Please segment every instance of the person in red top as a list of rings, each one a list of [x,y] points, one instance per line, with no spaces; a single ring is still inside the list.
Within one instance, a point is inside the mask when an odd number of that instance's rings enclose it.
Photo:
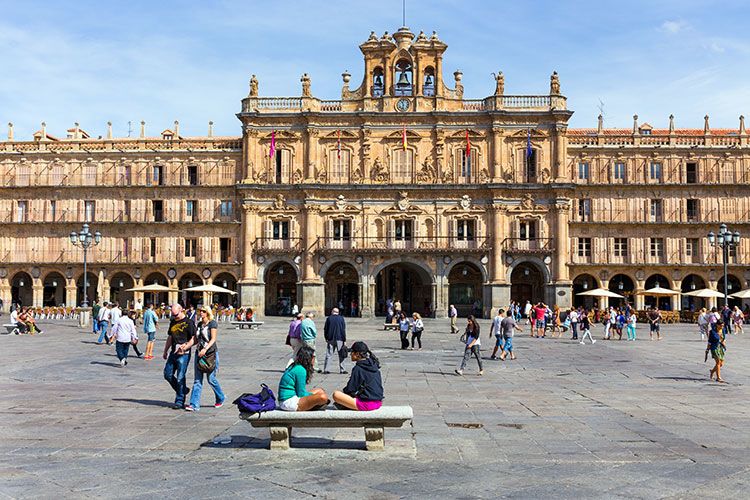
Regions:
[[[546,307],[544,303],[541,302],[536,305],[534,309],[535,321],[536,337],[539,338],[540,337],[545,338],[545,321]]]

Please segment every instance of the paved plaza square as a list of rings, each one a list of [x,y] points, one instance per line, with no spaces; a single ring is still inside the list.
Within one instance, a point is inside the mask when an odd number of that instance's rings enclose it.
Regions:
[[[202,410],[196,414],[169,408],[174,394],[162,377],[163,361],[131,358],[128,367],[120,367],[112,347],[96,345],[94,336],[65,321],[42,323],[45,336],[0,336],[4,358],[0,396],[0,496],[18,498],[164,497],[345,498],[488,498],[508,496],[523,498],[635,497],[640,498],[740,498],[748,492],[750,432],[748,378],[750,343],[744,335],[729,338],[724,384],[709,382],[704,347],[692,325],[664,325],[665,340],[650,342],[644,325],[639,325],[638,342],[604,341],[582,346],[567,339],[532,339],[519,333],[515,340],[517,361],[490,361],[489,321],[482,321],[484,376],[479,377],[473,359],[462,377],[454,375],[463,348],[444,320],[426,320],[423,351],[399,351],[398,333],[383,331],[378,320],[348,319],[348,341],[365,340],[381,359],[387,405],[412,405],[414,412],[413,426],[387,431],[385,452],[365,452],[362,429],[295,429],[289,452],[268,451],[268,431],[239,420],[234,404],[214,410],[211,388],[204,389]],[[284,318],[270,318],[259,332],[220,326],[221,382],[229,402],[242,392],[256,392],[263,381],[275,390],[290,350],[284,343],[287,323]],[[330,393],[345,386],[347,375],[315,375],[313,383]],[[155,353],[161,353],[165,335],[161,324]],[[324,345],[321,338],[316,349],[322,363]],[[187,376],[192,386],[192,366]]]

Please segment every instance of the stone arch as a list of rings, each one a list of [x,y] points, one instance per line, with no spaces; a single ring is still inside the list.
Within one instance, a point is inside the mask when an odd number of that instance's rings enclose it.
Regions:
[[[647,278],[644,283],[644,289],[649,289],[658,285],[663,288],[672,289],[671,282],[667,276],[659,273],[654,273]],[[644,297],[644,304],[647,308],[657,306],[661,309],[666,310],[671,309],[671,297],[657,297],[646,295]]]
[[[77,304],[82,305],[85,298],[89,306],[90,305],[100,298],[97,297],[98,275],[91,271],[86,271],[87,278],[86,283],[88,290],[84,298],[84,289],[83,291],[84,284],[83,273],[80,273],[76,280],[76,296]]]
[[[397,257],[388,259],[376,266],[371,273],[371,277],[375,278],[380,271],[394,264],[402,263],[411,264],[417,267],[421,273],[424,273],[422,277],[426,277],[432,283],[436,283],[436,275],[423,261],[409,257]]]
[[[418,312],[424,316],[433,316],[436,298],[435,293],[436,277],[432,270],[427,267],[424,261],[406,257],[387,259],[374,268],[368,281],[375,285],[374,308],[376,315],[386,315],[388,301],[392,299],[401,303],[402,310],[407,313]]]
[[[359,280],[361,283],[363,272],[358,269],[359,266],[354,259],[349,257],[338,256],[328,260],[320,266],[318,274],[323,278],[330,268],[338,264],[342,263],[347,263],[354,267],[357,271],[360,277]]]
[[[635,290],[635,280],[629,275],[625,273],[618,273],[610,278],[608,288],[611,291],[623,295],[625,299],[610,298],[608,302],[610,306],[618,307],[626,301],[632,304],[634,303],[633,299]]]
[[[526,263],[533,264],[541,271],[545,285],[551,281],[551,274],[548,267],[541,258],[534,256],[526,256],[515,260],[508,268],[506,276],[507,282],[511,282],[511,276],[515,268],[520,265]]]
[[[150,285],[156,283],[165,286],[169,286],[169,281],[163,273],[157,272],[152,272],[146,276],[146,277],[143,281],[143,285]],[[145,300],[153,302],[157,308],[160,303],[169,304],[168,292],[147,292],[145,295]]]
[[[237,291],[237,278],[230,272],[227,271],[219,273],[216,277],[213,278],[213,284],[230,290]],[[235,296],[228,293],[217,293],[212,295],[212,302],[227,306],[235,302]]]
[[[129,273],[122,271],[118,271],[109,279],[110,291],[110,295],[106,300],[117,302],[124,308],[129,304],[134,303],[134,292],[126,291],[135,286],[135,280]]]
[[[511,300],[517,301],[523,307],[527,300],[533,304],[545,300],[545,286],[549,281],[549,272],[543,262],[537,262],[535,258],[527,258],[514,263],[510,268],[508,280],[511,285]]]
[[[473,257],[462,257],[453,259],[450,263],[445,266],[444,276],[448,277],[455,266],[462,264],[471,264],[477,267],[481,275],[482,282],[485,283],[489,280],[488,273],[486,266],[482,264],[480,260]]]
[[[269,316],[287,316],[291,315],[294,305],[299,305],[298,294],[298,284],[301,276],[297,268],[286,259],[278,259],[265,266],[263,278],[263,282],[265,286],[265,314]]]
[[[588,296],[579,296],[579,294],[588,290],[592,290],[600,286],[599,280],[593,275],[589,273],[582,273],[573,278],[573,305],[577,307],[581,306],[590,309],[593,307],[595,298]]]
[[[455,306],[460,316],[467,316],[471,314],[477,317],[482,317],[484,301],[483,292],[483,285],[486,281],[486,276],[482,265],[465,258],[465,260],[452,262],[449,269],[445,270],[448,283],[448,293],[449,303]]]
[[[280,262],[284,262],[290,265],[295,271],[297,276],[301,278],[302,272],[301,267],[295,261],[290,258],[282,257],[273,257],[271,258],[267,258],[262,264],[258,266],[258,271],[257,278],[259,283],[265,283],[265,280],[268,269],[272,267],[276,264]]]
[[[681,281],[680,289],[683,294],[681,298],[681,309],[689,311],[697,311],[706,306],[706,299],[704,298],[690,296],[684,294],[697,290],[707,288],[707,279],[702,276],[698,273],[692,273],[685,276]]]
[[[177,285],[180,290],[181,300],[184,306],[191,305],[196,306],[203,303],[203,292],[187,291],[184,289],[203,285],[203,280],[197,272],[188,271],[183,273],[180,277]]]
[[[341,315],[348,316],[358,316],[361,308],[361,298],[360,293],[362,282],[362,274],[358,270],[356,265],[345,259],[338,259],[330,264],[321,275],[324,279],[325,287],[325,303],[324,311],[327,316],[334,307],[339,307]]]
[[[43,287],[42,304],[44,306],[58,306],[64,304],[66,299],[66,287],[67,281],[62,272],[53,270],[47,273],[42,280]]]
[[[24,271],[20,271],[15,273],[10,280],[11,288],[11,301],[16,304],[20,304],[24,306],[31,306],[33,301],[33,280],[30,274]]]
[[[742,290],[742,282],[736,275],[732,274],[727,274],[728,287],[728,291],[727,289],[729,295],[736,293]],[[730,307],[734,307],[736,305],[742,307],[742,300],[728,297],[728,302]],[[724,293],[724,284],[723,275],[718,279],[717,286],[717,290],[722,293]],[[723,298],[719,299],[721,304],[723,305]]]

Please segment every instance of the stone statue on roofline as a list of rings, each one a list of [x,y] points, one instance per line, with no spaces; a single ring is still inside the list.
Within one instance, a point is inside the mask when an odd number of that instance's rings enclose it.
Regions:
[[[302,84],[302,97],[312,97],[311,90],[311,80],[310,76],[306,73],[304,73],[300,80]]]
[[[249,97],[257,97],[258,95],[258,81],[255,74],[254,73],[251,77],[249,84],[250,89],[249,92]]]
[[[550,78],[550,94],[553,95],[559,95],[561,90],[560,88],[560,84],[558,75],[559,74],[555,71],[554,70]]]
[[[495,78],[496,80],[496,86],[495,95],[498,96],[502,96],[504,93],[504,76],[501,70],[500,72],[498,72]]]

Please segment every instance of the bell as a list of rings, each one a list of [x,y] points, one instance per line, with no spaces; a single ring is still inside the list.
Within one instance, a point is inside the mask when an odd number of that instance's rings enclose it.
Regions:
[[[433,84],[433,78],[432,76],[428,74],[426,77],[425,81],[425,85],[428,86],[432,86]]]
[[[407,76],[405,71],[401,71],[398,81],[396,86],[400,88],[409,87],[410,83]]]
[[[375,76],[374,86],[382,87],[383,85],[383,79],[382,75],[379,74]]]

